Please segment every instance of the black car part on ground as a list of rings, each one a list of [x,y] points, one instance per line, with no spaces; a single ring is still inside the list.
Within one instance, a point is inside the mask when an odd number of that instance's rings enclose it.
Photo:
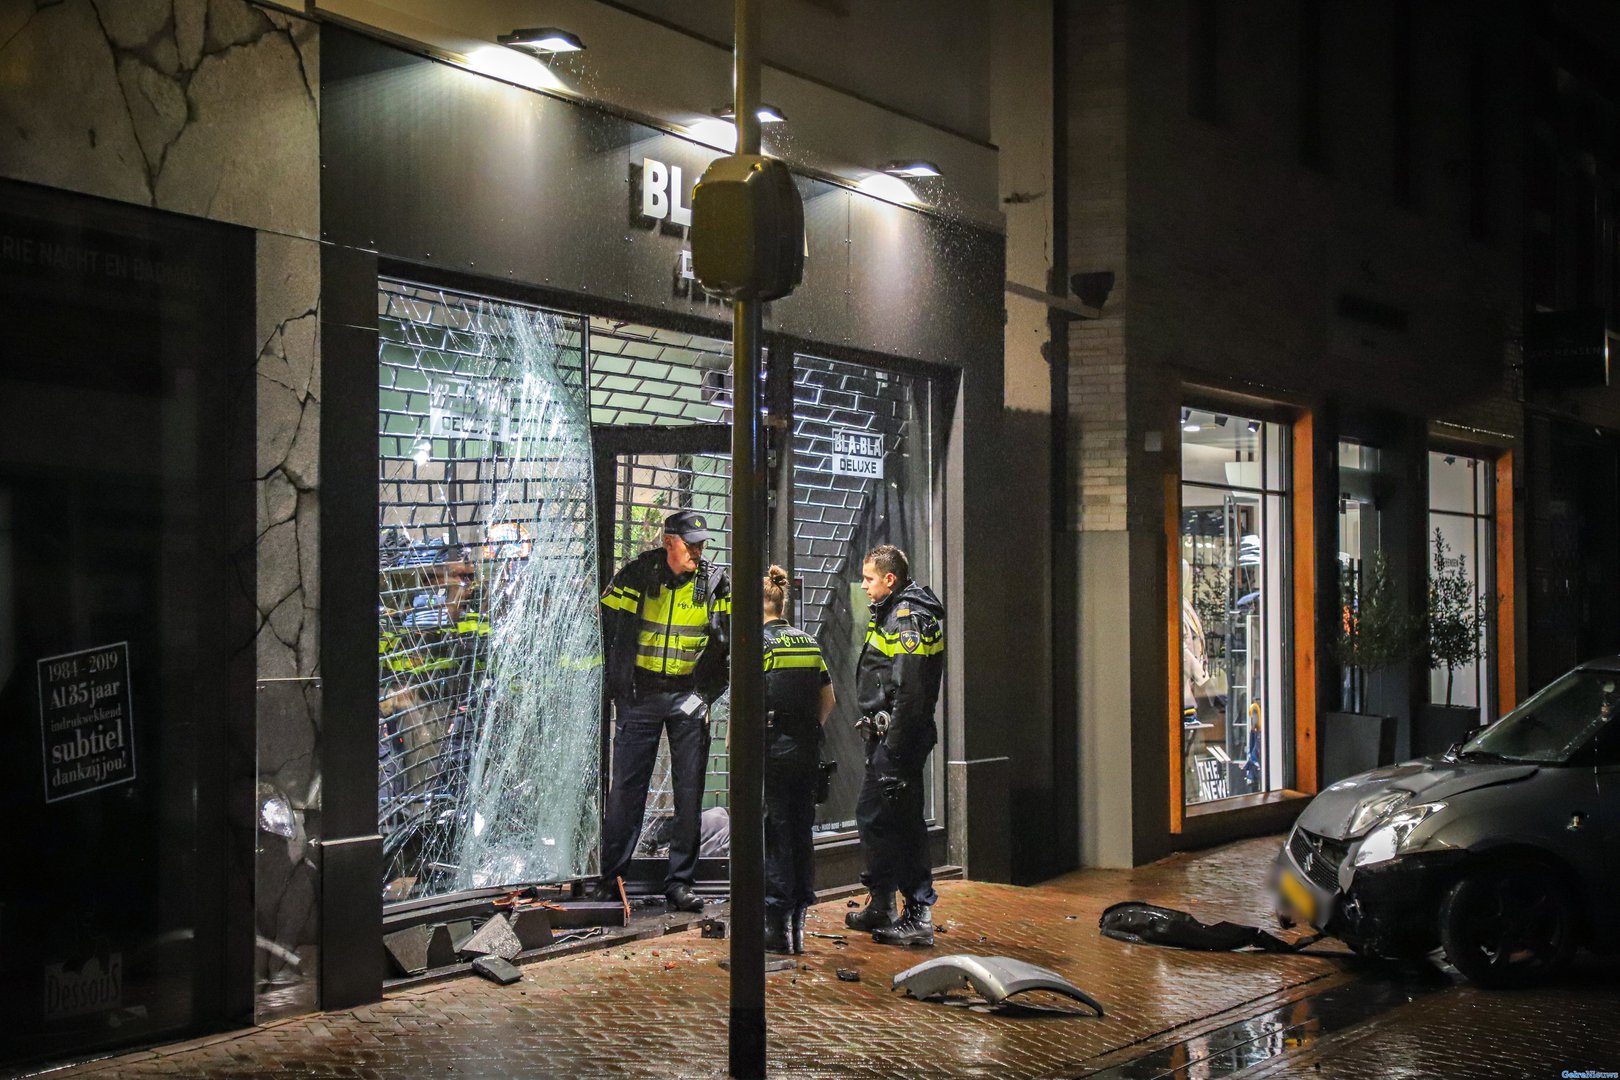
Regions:
[[[1268,952],[1296,952],[1319,940],[1324,935],[1315,934],[1291,943],[1256,927],[1224,921],[1208,925],[1187,913],[1143,902],[1127,901],[1110,905],[1099,918],[1099,929],[1104,936],[1127,942],[1212,951],[1232,951],[1252,949]]]

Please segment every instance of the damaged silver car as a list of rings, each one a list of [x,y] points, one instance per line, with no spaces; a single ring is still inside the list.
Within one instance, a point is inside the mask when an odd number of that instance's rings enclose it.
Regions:
[[[1374,770],[1335,783],[1312,800],[1295,825],[1275,866],[1279,918],[1286,927],[1300,922],[1339,938],[1362,954],[1412,958],[1442,948],[1446,959],[1469,980],[1488,986],[1524,985],[1554,972],[1581,945],[1612,952],[1620,943],[1616,920],[1608,917],[1620,889],[1620,722],[1620,656],[1579,666],[1444,755]]]

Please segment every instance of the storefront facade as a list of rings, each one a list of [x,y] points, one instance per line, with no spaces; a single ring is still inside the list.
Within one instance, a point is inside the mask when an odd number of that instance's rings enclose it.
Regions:
[[[158,484],[167,515],[116,541],[130,557],[118,580],[89,572],[110,560],[104,543],[40,548],[39,577],[103,582],[83,595],[72,632],[19,635],[8,665],[7,704],[36,722],[13,730],[21,844],[70,835],[83,858],[129,848],[130,833],[164,836],[152,881],[118,890],[127,918],[109,921],[107,891],[89,888],[78,923],[50,903],[45,881],[11,882],[0,915],[5,985],[31,1018],[0,1058],[44,1059],[377,998],[383,982],[383,910],[526,882],[584,877],[595,871],[607,728],[594,626],[600,584],[678,506],[725,518],[728,494],[729,310],[691,279],[686,227],[690,186],[718,152],[657,123],[506,82],[344,29],[253,4],[165,6],[153,25],[96,24],[87,2],[42,11],[6,48],[17,56],[79,55],[67,84],[41,76],[19,90],[18,111],[44,120],[7,129],[7,269],[23,308],[40,371],[61,370],[36,415],[43,432],[100,399],[49,358],[108,340],[129,354],[133,398],[119,443],[166,462],[147,480],[119,476],[119,446],[75,465],[96,491],[74,522]],[[899,542],[946,604],[950,654],[929,794],[936,863],[967,863],[971,819],[976,874],[1006,875],[1007,730],[997,717],[1021,676],[988,663],[1011,620],[997,595],[1040,607],[1041,582],[1000,583],[995,564],[1042,533],[1006,528],[1007,474],[1018,454],[1001,436],[1001,236],[981,226],[859,192],[851,181],[802,171],[808,254],[804,285],[768,309],[765,371],[773,433],[770,553],[800,584],[798,620],[820,635],[844,687],[864,624],[858,555],[875,542]],[[38,665],[84,654],[129,665],[128,779],[46,801],[37,763],[53,744]],[[850,822],[861,763],[846,704],[833,721],[829,751],[842,765],[817,827],[821,885],[854,881],[862,859]],[[6,442],[8,552],[15,569],[43,511],[25,483],[61,486],[23,437]],[[136,61],[173,80],[193,118],[174,135],[113,107]],[[727,804],[723,714],[717,717],[705,805]],[[170,667],[188,657],[213,674],[182,707]],[[643,866],[652,880],[661,805],[655,792]],[[44,918],[64,926],[26,951],[11,946]],[[145,305],[164,312],[149,332],[116,319]],[[161,795],[194,794],[185,824]],[[116,773],[121,745],[90,752]],[[106,266],[140,264],[145,278],[111,276]]]
[[[1386,25],[1314,9],[1265,19],[1268,48],[1240,50],[1259,27],[1240,9],[1081,0],[1070,9],[1072,131],[1096,153],[1074,157],[1070,181],[1074,282],[1107,282],[1100,317],[1070,325],[1069,392],[1075,514],[1065,524],[1077,567],[1082,861],[1131,866],[1179,851],[1286,828],[1316,791],[1356,771],[1437,749],[1522,699],[1525,682],[1526,451],[1520,177],[1525,98],[1515,76],[1524,43],[1485,19],[1461,34],[1436,11]],[[1469,143],[1438,151],[1461,127],[1423,126],[1439,116],[1468,116]],[[1453,597],[1446,620],[1428,618],[1432,581]],[[1417,90],[1390,110],[1390,86]],[[1426,645],[1445,638],[1455,646],[1448,659]],[[1390,647],[1358,649],[1357,634]],[[1483,62],[1507,77],[1478,78]]]
[[[278,8],[240,4],[121,5],[104,23],[88,2],[46,7],[7,27],[3,62],[9,75],[0,153],[5,315],[15,334],[4,379],[18,418],[0,441],[4,550],[5,799],[12,871],[0,878],[0,993],[13,1020],[0,1040],[0,1062],[45,1061],[231,1026],[316,1002],[312,956],[297,953],[313,924],[322,854],[274,791],[288,791],[318,837],[320,789],[306,749],[319,725],[319,177],[318,28]],[[128,108],[136,79],[148,108]]]
[[[594,597],[618,565],[656,543],[657,521],[676,508],[709,513],[722,534],[708,557],[728,563],[729,310],[692,280],[686,230],[690,186],[718,152],[640,121],[505,84],[344,31],[328,28],[323,41],[323,573],[326,728],[324,739],[325,807],[327,839],[352,839],[354,905],[383,881],[389,903],[404,909],[521,882],[583,878],[595,871],[611,717],[602,699]],[[963,423],[978,379],[999,380],[999,236],[872,198],[822,178],[802,177],[808,251],[804,285],[766,312],[765,371],[773,437],[770,553],[801,585],[795,618],[823,641],[845,705],[830,725],[829,753],[842,767],[819,824],[823,883],[853,881],[860,867],[852,820],[861,751],[852,730],[853,666],[865,617],[857,586],[861,553],[876,542],[901,542],[963,629],[951,655],[965,658],[973,630],[961,607],[978,574],[964,572],[958,532],[973,514]],[[960,757],[962,683],[947,687],[929,793],[938,864],[947,861],[946,760]],[[655,884],[668,792],[655,780],[637,874]],[[725,702],[716,710],[705,803],[712,819],[726,804]],[[359,754],[360,725],[339,735],[336,721],[382,702],[383,716],[365,726],[376,750]],[[379,938],[375,923],[320,935],[330,949]],[[699,878],[724,883],[723,849],[716,845]],[[359,453],[362,430],[378,431],[381,453]],[[379,655],[376,670],[334,659]],[[350,888],[328,871],[327,895]]]

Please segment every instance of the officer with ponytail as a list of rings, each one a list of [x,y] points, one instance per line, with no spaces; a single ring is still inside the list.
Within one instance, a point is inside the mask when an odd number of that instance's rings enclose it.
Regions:
[[[770,952],[803,954],[806,910],[814,901],[812,832],[819,775],[822,727],[836,704],[828,668],[815,639],[785,621],[790,583],[784,569],[772,564],[764,581],[763,642],[767,721],[764,785],[765,824],[766,914],[765,947]]]

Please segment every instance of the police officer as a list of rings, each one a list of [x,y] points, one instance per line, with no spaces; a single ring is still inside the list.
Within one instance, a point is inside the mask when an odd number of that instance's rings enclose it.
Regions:
[[[665,518],[662,548],[644,552],[617,572],[602,599],[607,682],[616,720],[600,882],[595,894],[617,896],[617,880],[629,868],[641,831],[648,788],[661,734],[668,731],[675,812],[664,895],[671,910],[700,911],[704,903],[692,890],[699,853],[701,806],[710,739],[708,709],[727,687],[731,598],[726,573],[701,558],[704,544],[712,537],[702,514],[684,509]]]
[[[900,548],[885,543],[870,550],[863,563],[862,587],[871,601],[870,617],[857,669],[858,704],[863,715],[857,725],[866,737],[866,767],[856,809],[857,826],[868,866],[861,878],[871,894],[864,909],[846,914],[847,926],[872,933],[876,943],[931,946],[934,940],[931,910],[937,898],[932,883],[924,807],[923,768],[937,737],[934,715],[944,663],[943,605],[930,589],[910,579],[908,558]],[[905,915],[897,921],[894,894],[898,887],[905,900]]]
[[[766,910],[765,948],[770,952],[803,954],[805,914],[815,899],[813,883],[813,829],[823,727],[836,702],[827,667],[816,640],[788,623],[784,617],[790,584],[783,568],[772,564],[765,579],[763,647],[767,719],[766,752],[764,779],[765,828]]]

